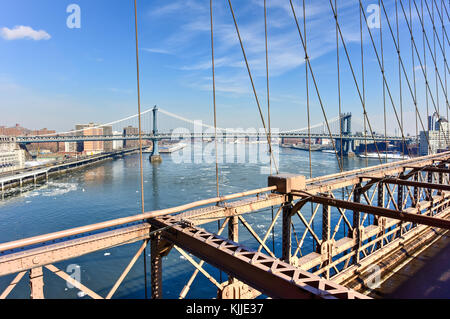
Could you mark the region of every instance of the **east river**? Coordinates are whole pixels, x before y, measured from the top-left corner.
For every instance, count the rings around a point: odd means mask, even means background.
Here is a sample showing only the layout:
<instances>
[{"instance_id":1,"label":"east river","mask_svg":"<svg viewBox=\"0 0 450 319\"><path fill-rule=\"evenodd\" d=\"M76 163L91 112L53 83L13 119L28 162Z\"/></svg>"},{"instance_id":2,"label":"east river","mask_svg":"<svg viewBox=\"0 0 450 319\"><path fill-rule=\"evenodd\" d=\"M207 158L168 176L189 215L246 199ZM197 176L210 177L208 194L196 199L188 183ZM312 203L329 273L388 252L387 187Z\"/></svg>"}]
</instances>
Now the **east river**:
<instances>
[{"instance_id":1,"label":"east river","mask_svg":"<svg viewBox=\"0 0 450 319\"><path fill-rule=\"evenodd\" d=\"M29 185L21 191L17 189L9 191L9 196L0 201L0 239L1 243L132 215L140 214L140 186L139 155L132 155L84 169L50 180L48 184L35 188ZM148 211L171 207L198 200L216 196L215 156L206 160L200 156L205 152L205 145L197 145L192 159L182 159L180 154L164 154L162 164L151 164L148 159L149 154L144 154L144 184L145 210ZM70 271L78 267L82 284L105 297L142 243L135 243L97 252L55 264L60 269ZM251 159L263 146L244 145L246 156L238 159L236 154L223 159L219 166L220 176L220 191L222 195L267 186L267 180L270 170L267 157L263 161ZM192 265L174 249L163 261L163 298L177 298L194 270ZM307 151L280 148L276 157L280 172L300 174L309 176L309 156ZM116 293L113 298L144 298L144 286L143 261L141 256ZM78 289L68 287L65 281L44 268L45 298L87 298ZM313 177L339 172L339 167L334 153L312 152L312 167ZM203 275L199 274L186 298L212 298L216 296L216 289ZM245 217L262 238L272 219L269 209L257 214L251 214ZM344 159L344 169L349 170L379 164L377 159L356 158ZM9 298L29 298L29 281L24 277L11 294ZM240 232L240 242L252 248L259 247L242 226ZM275 252L280 255L281 220L275 225ZM0 277L0 292L12 281L13 276ZM206 264L205 268L219 281L220 272ZM217 231L217 222L202 226L211 231ZM190 154L189 147L178 153ZM148 279L150 275L148 258L147 267ZM267 244L272 247L271 237ZM146 255L151 254L147 248ZM298 231L302 230L299 223Z\"/></svg>"}]
</instances>

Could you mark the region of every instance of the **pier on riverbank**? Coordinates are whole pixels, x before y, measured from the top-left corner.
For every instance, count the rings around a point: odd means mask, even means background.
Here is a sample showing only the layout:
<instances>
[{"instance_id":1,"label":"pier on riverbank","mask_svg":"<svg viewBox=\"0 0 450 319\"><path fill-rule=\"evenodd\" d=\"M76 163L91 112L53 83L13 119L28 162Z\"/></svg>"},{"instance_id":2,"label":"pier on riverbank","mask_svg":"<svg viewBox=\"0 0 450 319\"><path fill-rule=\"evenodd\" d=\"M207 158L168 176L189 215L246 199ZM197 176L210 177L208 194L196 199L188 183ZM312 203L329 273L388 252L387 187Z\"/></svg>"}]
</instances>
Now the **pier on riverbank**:
<instances>
[{"instance_id":1,"label":"pier on riverbank","mask_svg":"<svg viewBox=\"0 0 450 319\"><path fill-rule=\"evenodd\" d=\"M94 165L109 160L136 153L139 150L136 148L132 148L113 152L104 153L97 155L79 159L72 159L65 161L61 161L54 163L50 163L30 168L13 171L8 175L4 175L0 176L0 181L2 197L5 195L6 190L17 187L21 187L27 184L35 183L36 184L40 181L44 180L47 182L50 177L67 173L68 172Z\"/></svg>"}]
</instances>

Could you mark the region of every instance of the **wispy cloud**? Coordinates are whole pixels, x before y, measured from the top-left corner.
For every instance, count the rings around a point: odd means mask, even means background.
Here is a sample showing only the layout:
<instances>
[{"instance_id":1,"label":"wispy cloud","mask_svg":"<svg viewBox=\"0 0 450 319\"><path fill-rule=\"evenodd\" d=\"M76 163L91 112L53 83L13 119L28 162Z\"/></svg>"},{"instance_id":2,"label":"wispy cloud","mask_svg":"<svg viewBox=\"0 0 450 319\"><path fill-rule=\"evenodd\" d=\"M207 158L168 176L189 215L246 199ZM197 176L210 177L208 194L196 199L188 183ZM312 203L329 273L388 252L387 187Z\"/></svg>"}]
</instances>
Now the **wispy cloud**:
<instances>
[{"instance_id":1,"label":"wispy cloud","mask_svg":"<svg viewBox=\"0 0 450 319\"><path fill-rule=\"evenodd\" d=\"M170 51L165 49L151 48L142 48L141 50L145 51L145 52L161 54L173 55L174 53Z\"/></svg>"},{"instance_id":2,"label":"wispy cloud","mask_svg":"<svg viewBox=\"0 0 450 319\"><path fill-rule=\"evenodd\" d=\"M52 37L46 31L42 30L37 31L32 28L28 26L24 26L16 26L12 29L5 27L1 28L0 31L1 37L7 40L29 39L37 41L42 40L48 40Z\"/></svg>"}]
</instances>

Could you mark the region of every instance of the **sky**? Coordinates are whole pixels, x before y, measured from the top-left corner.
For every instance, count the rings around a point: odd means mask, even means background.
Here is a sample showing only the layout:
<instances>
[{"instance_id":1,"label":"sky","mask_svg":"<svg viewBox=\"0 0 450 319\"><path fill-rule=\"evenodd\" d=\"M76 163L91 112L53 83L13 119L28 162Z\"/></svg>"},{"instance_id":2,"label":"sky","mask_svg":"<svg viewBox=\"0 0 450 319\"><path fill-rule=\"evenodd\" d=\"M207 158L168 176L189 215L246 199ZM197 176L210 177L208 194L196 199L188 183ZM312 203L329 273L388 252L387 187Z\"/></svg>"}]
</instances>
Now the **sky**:
<instances>
[{"instance_id":1,"label":"sky","mask_svg":"<svg viewBox=\"0 0 450 319\"><path fill-rule=\"evenodd\" d=\"M11 126L17 123L30 129L47 128L62 131L72 129L76 123L106 123L137 113L136 59L133 0L108 1L104 0L0 0L0 125ZM212 124L213 112L209 0L138 0L138 29L141 89L141 108L145 110L155 105L182 116ZM305 54L288 0L267 0L271 126L285 130L307 126L306 107ZM213 9L218 127L261 127L261 121L227 0L213 0ZM384 131L384 111L382 77L370 36L363 23L364 91L361 62L361 40L358 0L338 0L337 4L341 30L361 94L364 92L365 104L371 125L375 131ZM336 36L335 23L329 1L306 0L306 38L312 69L327 117L332 118L338 115ZM426 46L427 67L421 68L416 54L413 65L410 33L399 5L399 33L401 53L411 90L402 74L402 104L405 133L414 134L416 129L415 110L413 100L415 74L418 107L426 127L426 103L424 70L426 70L434 100L442 115L446 115L444 93L438 81L437 90L432 56ZM263 0L231 0L260 103L267 123L267 102ZM352 112L354 120L363 122L363 109L343 46L341 41L339 45L342 112ZM383 9L380 9L386 77L395 106L400 117L400 100L398 58ZM312 79L309 73L309 92L312 124L323 121L322 109ZM424 66L423 39L419 17L411 0L413 35ZM390 98L386 92L387 130L393 133L399 128ZM447 76L444 68L441 48L429 28L427 35L432 48L435 40L437 48L437 62L444 87ZM67 7L74 3L80 7L80 28L69 28ZM385 0L386 11L396 38L395 13L395 0ZM448 42L442 40L442 27L436 11L437 32L444 51L449 53ZM294 4L303 34L303 8L298 0ZM378 52L380 48L380 29L375 27L371 30ZM372 15L369 6L379 2L362 0L367 16ZM431 21L425 6L423 23L430 27ZM404 7L409 20L409 1L403 1ZM428 113L435 110L428 95ZM419 11L421 0L416 0ZM443 19L447 28L449 19ZM441 0L436 0L440 10Z\"/></svg>"}]
</instances>

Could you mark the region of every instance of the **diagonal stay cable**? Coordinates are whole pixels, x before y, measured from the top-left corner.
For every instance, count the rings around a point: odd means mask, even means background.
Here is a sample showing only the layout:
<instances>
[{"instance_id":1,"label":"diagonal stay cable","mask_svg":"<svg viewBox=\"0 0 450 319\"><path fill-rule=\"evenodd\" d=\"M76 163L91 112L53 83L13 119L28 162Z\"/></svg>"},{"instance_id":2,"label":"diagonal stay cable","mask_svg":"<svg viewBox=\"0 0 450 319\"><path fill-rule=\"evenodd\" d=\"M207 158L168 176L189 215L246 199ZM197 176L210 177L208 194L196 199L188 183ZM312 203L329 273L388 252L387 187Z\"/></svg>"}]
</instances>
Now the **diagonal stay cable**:
<instances>
[{"instance_id":1,"label":"diagonal stay cable","mask_svg":"<svg viewBox=\"0 0 450 319\"><path fill-rule=\"evenodd\" d=\"M425 31L424 23L424 19L421 18L419 14L417 6L415 0L414 0L415 8L424 33L425 38L427 45L428 48L431 54L435 68L436 77L438 78L444 95L446 100L447 108L449 107L448 97L439 71L437 65L436 57L436 53L433 55L429 41ZM433 26L433 30L436 31L433 33L434 47L434 52L436 49L435 44L436 38L435 33L437 36L434 20L429 10L427 2L425 1L430 18L431 21ZM444 52L441 46L441 51L443 54L444 63L446 67L446 75L448 71L449 72L450 72ZM437 39L440 46L440 42L438 36ZM437 88L437 82L436 84L436 90ZM434 11L434 7L433 5L433 9Z\"/></svg>"},{"instance_id":2,"label":"diagonal stay cable","mask_svg":"<svg viewBox=\"0 0 450 319\"><path fill-rule=\"evenodd\" d=\"M445 24L443 19L444 9L445 9L447 17L450 21L448 14L448 12L443 0L441 0L442 10L439 10L439 9L435 0L434 1L434 3L437 9L438 15L440 20L443 25ZM447 40L447 44L450 44L450 42L446 31L444 27L443 33L443 37L444 37L444 35ZM444 38L443 41L444 43Z\"/></svg>"},{"instance_id":3,"label":"diagonal stay cable","mask_svg":"<svg viewBox=\"0 0 450 319\"><path fill-rule=\"evenodd\" d=\"M447 70L447 72L450 72L450 69L447 63L447 60L445 56L444 49L440 40L436 29L435 20L432 16L432 13L431 13L427 2L425 2L429 18L432 23L433 28L433 33L436 37L436 39L440 48L441 52L443 56L445 66ZM422 20L421 20L420 16L418 16L419 20L420 20L424 23L426 21ZM432 6L435 8L438 10L437 6ZM439 12L438 15L439 17Z\"/></svg>"},{"instance_id":4,"label":"diagonal stay cable","mask_svg":"<svg viewBox=\"0 0 450 319\"><path fill-rule=\"evenodd\" d=\"M324 107L320 94L316 80L311 65L309 57L306 61L308 65L315 88L321 108L326 124L329 134L335 153L340 169L341 173L343 170L343 164L340 160L330 128ZM297 28L303 48L305 52L305 55L307 55L307 49L298 21L292 1L293 0L290 0L290 4L294 17Z\"/></svg>"},{"instance_id":5,"label":"diagonal stay cable","mask_svg":"<svg viewBox=\"0 0 450 319\"><path fill-rule=\"evenodd\" d=\"M372 138L374 142L375 148L376 148L378 157L381 164L383 163L381 157L375 138L372 127L369 120L365 105L365 100L362 95L361 91L359 87L350 57L345 42L340 25L337 19L337 16L332 0L329 0L330 5L333 12L333 15L336 21L337 25L337 26L343 47L346 54L347 60L351 70L352 75L357 91L361 104L363 109L364 117L367 121Z\"/></svg>"},{"instance_id":6,"label":"diagonal stay cable","mask_svg":"<svg viewBox=\"0 0 450 319\"><path fill-rule=\"evenodd\" d=\"M426 34L424 25L419 13L415 0L414 1L414 3L416 11L422 26L423 34L425 38L428 49L429 49L432 60L435 67L435 71L437 75L446 100L447 107L450 107L449 104L447 95L445 92L444 85L443 85L441 77L437 67L437 63L432 51L428 38ZM406 21L410 34L413 35L412 30L408 21ZM436 104L432 96L431 98L437 113L439 114L438 110L436 108ZM406 17L406 14L402 3L400 2L404 16ZM430 95L431 93L431 88L430 90L429 85L427 82L427 87L430 91ZM414 40L414 45L416 48L415 42ZM420 58L419 56L419 60L420 62ZM416 50L417 52L417 47Z\"/></svg>"},{"instance_id":7,"label":"diagonal stay cable","mask_svg":"<svg viewBox=\"0 0 450 319\"><path fill-rule=\"evenodd\" d=\"M426 79L426 73L425 73L419 53L417 49L411 27L410 26L406 17L406 14L402 3L400 2L406 21L411 37L412 35L412 40L422 71ZM414 98L414 96L409 79L402 60L401 61L403 70L408 86L410 92L416 107L417 109L417 102ZM439 111L437 107L430 87L428 81L426 81L426 86L430 95L436 114L440 117ZM391 31L391 35L393 36L389 21L383 2L381 0L387 21ZM398 52L398 48L397 43L393 37L393 40ZM444 134L447 143L448 145L448 139L446 135Z\"/></svg>"},{"instance_id":8,"label":"diagonal stay cable","mask_svg":"<svg viewBox=\"0 0 450 319\"><path fill-rule=\"evenodd\" d=\"M390 89L390 88L387 82L385 72L382 64L374 41L373 36L367 21L367 18L363 9L361 0L360 1L360 10L362 10L365 18L367 27L375 53L377 58L378 64L380 68L387 91L398 123L399 123L398 116ZM400 59L403 71L412 97L415 103L414 104L416 109L418 113L420 122L423 129L425 131L422 119L418 110L417 106L417 102L414 98L414 94L413 94L409 80L405 69L403 63L402 59ZM386 12L384 6L383 1L381 0L381 4L384 9L391 35L392 38L397 50L398 54L400 53L396 44L395 37ZM404 137L403 128L400 126L403 139ZM428 143L429 149L431 144Z\"/></svg>"},{"instance_id":9,"label":"diagonal stay cable","mask_svg":"<svg viewBox=\"0 0 450 319\"><path fill-rule=\"evenodd\" d=\"M234 12L231 2L231 0L228 0L229 7L231 12L235 27L240 44L245 62L250 80L257 105L258 109L265 132L269 147L269 151L271 155L276 172L278 173L278 167L273 154L272 150L272 146L266 126L264 118L256 90L251 72L243 44L240 34L238 26Z\"/></svg>"}]
</instances>

